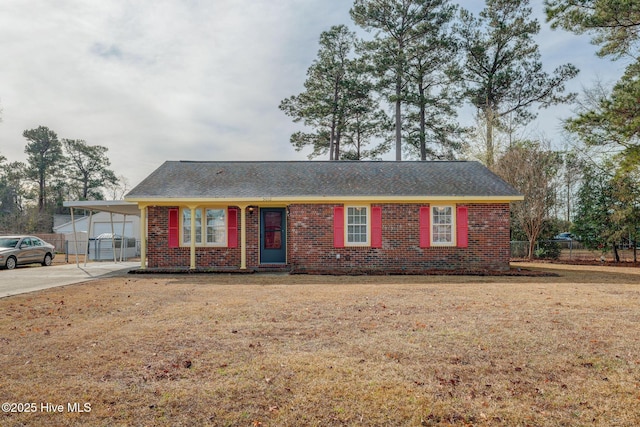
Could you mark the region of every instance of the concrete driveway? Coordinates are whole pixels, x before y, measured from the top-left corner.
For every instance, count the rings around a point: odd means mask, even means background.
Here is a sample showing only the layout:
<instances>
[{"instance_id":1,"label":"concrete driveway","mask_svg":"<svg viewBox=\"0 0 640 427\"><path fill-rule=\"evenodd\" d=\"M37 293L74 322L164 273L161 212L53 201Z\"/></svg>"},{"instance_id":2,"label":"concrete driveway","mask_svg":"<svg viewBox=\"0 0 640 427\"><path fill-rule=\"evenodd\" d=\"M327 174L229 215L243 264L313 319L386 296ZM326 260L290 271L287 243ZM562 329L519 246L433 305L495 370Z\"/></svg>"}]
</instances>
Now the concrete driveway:
<instances>
[{"instance_id":1,"label":"concrete driveway","mask_svg":"<svg viewBox=\"0 0 640 427\"><path fill-rule=\"evenodd\" d=\"M85 266L80 263L79 267L74 264L53 265L48 267L36 266L30 266L18 267L13 270L0 270L0 298L60 286L83 282L105 277L109 277L126 274L130 270L140 266L140 261L136 262L123 262L119 263L107 262L90 262Z\"/></svg>"}]
</instances>

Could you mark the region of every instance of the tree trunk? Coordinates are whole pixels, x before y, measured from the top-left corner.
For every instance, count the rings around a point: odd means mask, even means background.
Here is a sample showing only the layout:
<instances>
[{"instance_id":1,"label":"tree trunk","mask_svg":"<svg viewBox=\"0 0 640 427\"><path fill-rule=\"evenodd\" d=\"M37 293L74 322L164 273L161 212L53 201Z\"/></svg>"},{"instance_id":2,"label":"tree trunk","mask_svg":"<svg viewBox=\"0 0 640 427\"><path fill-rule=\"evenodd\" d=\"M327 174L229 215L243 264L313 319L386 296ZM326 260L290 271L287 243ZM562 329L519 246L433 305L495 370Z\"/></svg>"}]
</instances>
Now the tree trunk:
<instances>
[{"instance_id":1,"label":"tree trunk","mask_svg":"<svg viewBox=\"0 0 640 427\"><path fill-rule=\"evenodd\" d=\"M395 90L396 94L395 107L395 114L396 150L396 161L402 161L402 147L401 143L402 135L402 127L401 104L402 86L403 74L404 72L402 62L398 62L396 72L396 86ZM403 45L400 41L399 50L403 52Z\"/></svg>"},{"instance_id":2,"label":"tree trunk","mask_svg":"<svg viewBox=\"0 0 640 427\"><path fill-rule=\"evenodd\" d=\"M485 116L486 136L485 134L486 142L486 166L490 169L492 169L494 164L494 154L493 133L493 129L494 125L493 121L494 117L492 110L487 110Z\"/></svg>"},{"instance_id":3,"label":"tree trunk","mask_svg":"<svg viewBox=\"0 0 640 427\"><path fill-rule=\"evenodd\" d=\"M402 155L401 148L402 150L401 141L401 127L402 123L401 116L401 102L400 98L401 92L401 86L400 77L398 77L396 87L396 95L397 97L395 105L395 110L396 144L396 161L402 161Z\"/></svg>"},{"instance_id":4,"label":"tree trunk","mask_svg":"<svg viewBox=\"0 0 640 427\"><path fill-rule=\"evenodd\" d=\"M530 240L529 239L528 257L529 260L533 260L534 251L535 241L534 239Z\"/></svg>"},{"instance_id":5,"label":"tree trunk","mask_svg":"<svg viewBox=\"0 0 640 427\"><path fill-rule=\"evenodd\" d=\"M356 132L356 146L357 156L356 160L361 160L361 143L362 145L361 138L361 133L358 129Z\"/></svg>"},{"instance_id":6,"label":"tree trunk","mask_svg":"<svg viewBox=\"0 0 640 427\"><path fill-rule=\"evenodd\" d=\"M618 247L616 243L613 243L613 250L614 260L617 264L618 263L620 262L620 258L618 250Z\"/></svg>"},{"instance_id":7,"label":"tree trunk","mask_svg":"<svg viewBox=\"0 0 640 427\"><path fill-rule=\"evenodd\" d=\"M418 88L419 92L420 108L420 134L419 136L421 161L426 161L426 129L425 106L425 98L424 93L425 91L422 83L419 83Z\"/></svg>"},{"instance_id":8,"label":"tree trunk","mask_svg":"<svg viewBox=\"0 0 640 427\"><path fill-rule=\"evenodd\" d=\"M331 126L330 139L329 152L330 150L330 161L336 160L334 155L335 147L335 127L336 129L335 123L335 119L333 119L332 122Z\"/></svg>"},{"instance_id":9,"label":"tree trunk","mask_svg":"<svg viewBox=\"0 0 640 427\"><path fill-rule=\"evenodd\" d=\"M340 128L336 131L336 135L334 145L334 160L336 160L336 161L340 160L340 148L341 132L340 130L341 126L338 127Z\"/></svg>"},{"instance_id":10,"label":"tree trunk","mask_svg":"<svg viewBox=\"0 0 640 427\"><path fill-rule=\"evenodd\" d=\"M339 156L336 152L336 132L338 108L339 94L339 89L340 79L336 77L336 79L334 82L334 99L331 128L330 145L329 149L330 153L330 160L339 160Z\"/></svg>"},{"instance_id":11,"label":"tree trunk","mask_svg":"<svg viewBox=\"0 0 640 427\"><path fill-rule=\"evenodd\" d=\"M40 177L39 182L39 186L38 205L38 209L39 213L43 213L45 208L45 185L46 185L44 176L43 173Z\"/></svg>"}]
</instances>

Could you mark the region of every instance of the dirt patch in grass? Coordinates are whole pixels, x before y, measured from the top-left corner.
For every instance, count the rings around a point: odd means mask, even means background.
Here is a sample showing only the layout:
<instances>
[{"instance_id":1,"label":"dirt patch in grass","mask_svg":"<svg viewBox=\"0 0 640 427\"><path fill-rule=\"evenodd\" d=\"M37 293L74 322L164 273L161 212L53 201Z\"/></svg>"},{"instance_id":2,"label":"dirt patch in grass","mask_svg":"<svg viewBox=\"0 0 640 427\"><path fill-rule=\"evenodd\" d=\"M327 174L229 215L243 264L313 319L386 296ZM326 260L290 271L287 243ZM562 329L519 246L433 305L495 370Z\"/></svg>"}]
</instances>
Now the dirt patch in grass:
<instances>
[{"instance_id":1,"label":"dirt patch in grass","mask_svg":"<svg viewBox=\"0 0 640 427\"><path fill-rule=\"evenodd\" d=\"M0 402L36 403L36 412L0 412L0 425L243 425L247 426L352 425L499 425L542 426L575 425L630 426L640 424L640 335L640 275L633 271L588 271L553 265L557 277L382 276L196 275L128 276L97 281L0 299ZM547 271L549 266L523 264L527 269ZM63 405L63 412L50 412L48 404ZM69 411L88 404L91 412Z\"/></svg>"}]
</instances>

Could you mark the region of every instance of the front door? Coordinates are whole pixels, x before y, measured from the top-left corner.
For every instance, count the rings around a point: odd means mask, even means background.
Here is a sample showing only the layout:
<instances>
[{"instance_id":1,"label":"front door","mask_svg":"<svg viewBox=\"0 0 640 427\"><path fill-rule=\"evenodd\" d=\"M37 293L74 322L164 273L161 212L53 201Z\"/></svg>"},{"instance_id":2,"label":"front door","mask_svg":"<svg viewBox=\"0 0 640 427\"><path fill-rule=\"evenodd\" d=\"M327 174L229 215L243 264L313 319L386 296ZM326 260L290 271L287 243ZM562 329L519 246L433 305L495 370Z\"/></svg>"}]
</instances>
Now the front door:
<instances>
[{"instance_id":1,"label":"front door","mask_svg":"<svg viewBox=\"0 0 640 427\"><path fill-rule=\"evenodd\" d=\"M260 264L286 263L286 212L284 208L261 208L260 237Z\"/></svg>"}]
</instances>

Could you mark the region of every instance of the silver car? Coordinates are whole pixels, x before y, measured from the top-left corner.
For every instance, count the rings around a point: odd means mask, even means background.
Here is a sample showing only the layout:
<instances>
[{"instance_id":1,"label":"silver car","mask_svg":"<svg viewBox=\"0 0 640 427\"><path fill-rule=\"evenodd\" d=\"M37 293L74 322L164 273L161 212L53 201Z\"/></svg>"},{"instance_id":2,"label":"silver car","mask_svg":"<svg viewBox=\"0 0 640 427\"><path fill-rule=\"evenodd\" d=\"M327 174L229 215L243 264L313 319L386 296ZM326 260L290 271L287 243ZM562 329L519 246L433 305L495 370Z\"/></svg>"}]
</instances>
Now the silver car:
<instances>
[{"instance_id":1,"label":"silver car","mask_svg":"<svg viewBox=\"0 0 640 427\"><path fill-rule=\"evenodd\" d=\"M52 245L34 236L0 236L0 266L9 269L13 269L18 265L39 263L45 266L50 266L55 255L55 247Z\"/></svg>"}]
</instances>

